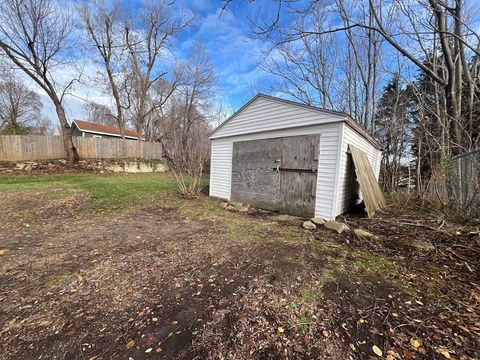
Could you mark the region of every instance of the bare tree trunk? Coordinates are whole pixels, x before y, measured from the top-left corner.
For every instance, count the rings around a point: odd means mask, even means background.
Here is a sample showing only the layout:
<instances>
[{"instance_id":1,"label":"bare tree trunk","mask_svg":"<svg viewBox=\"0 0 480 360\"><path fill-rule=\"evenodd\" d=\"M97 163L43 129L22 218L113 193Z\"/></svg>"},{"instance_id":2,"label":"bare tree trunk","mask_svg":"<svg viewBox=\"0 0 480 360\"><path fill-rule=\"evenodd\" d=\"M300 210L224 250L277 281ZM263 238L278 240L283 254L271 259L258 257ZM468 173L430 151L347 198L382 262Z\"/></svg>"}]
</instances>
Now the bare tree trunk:
<instances>
[{"instance_id":1,"label":"bare tree trunk","mask_svg":"<svg viewBox=\"0 0 480 360\"><path fill-rule=\"evenodd\" d=\"M457 79L460 74L458 67L461 65L459 61L456 61L455 56L452 52L452 48L450 42L450 37L448 34L448 24L446 15L440 6L437 0L430 0L430 4L433 10L438 28L440 33L440 44L442 49L443 57L447 71L447 79L444 89L448 116L453 123L453 135L454 143L452 149L454 153L458 153L460 150L462 142L461 117L461 111L459 101L461 101L461 94L458 93L459 89L457 89L458 83L462 79Z\"/></svg>"},{"instance_id":2,"label":"bare tree trunk","mask_svg":"<svg viewBox=\"0 0 480 360\"><path fill-rule=\"evenodd\" d=\"M109 63L106 63L106 67L110 85L113 97L114 97L116 110L116 118L122 139L125 139L124 129L123 116L122 106L120 96L117 85L116 84Z\"/></svg>"},{"instance_id":3,"label":"bare tree trunk","mask_svg":"<svg viewBox=\"0 0 480 360\"><path fill-rule=\"evenodd\" d=\"M56 111L60 124L61 132L68 163L73 164L79 160L79 156L76 148L73 142L70 126L67 121L65 113L63 108L61 104L56 104L55 107Z\"/></svg>"}]
</instances>

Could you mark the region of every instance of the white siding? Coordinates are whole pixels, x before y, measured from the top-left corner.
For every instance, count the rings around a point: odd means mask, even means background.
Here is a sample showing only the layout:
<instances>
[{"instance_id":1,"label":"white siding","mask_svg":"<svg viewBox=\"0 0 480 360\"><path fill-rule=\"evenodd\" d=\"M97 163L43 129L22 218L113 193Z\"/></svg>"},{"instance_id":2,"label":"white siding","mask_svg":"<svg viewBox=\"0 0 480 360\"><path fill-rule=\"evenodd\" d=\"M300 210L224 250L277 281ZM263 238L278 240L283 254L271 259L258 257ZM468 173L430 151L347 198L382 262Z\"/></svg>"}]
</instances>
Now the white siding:
<instances>
[{"instance_id":1,"label":"white siding","mask_svg":"<svg viewBox=\"0 0 480 360\"><path fill-rule=\"evenodd\" d=\"M343 122L329 123L324 124L305 127L298 127L280 130L276 130L260 133L255 133L212 140L211 174L210 177L210 195L227 199L230 199L231 181L231 170L233 142L250 140L271 138L312 134L320 133L320 151L316 193L315 216L319 216L332 220L335 216L335 203L334 191L337 179L336 168L337 160L339 156L339 140L341 136L340 130Z\"/></svg>"},{"instance_id":2,"label":"white siding","mask_svg":"<svg viewBox=\"0 0 480 360\"><path fill-rule=\"evenodd\" d=\"M232 162L232 156L233 144L230 139L220 139L212 141L211 152L210 182L209 189L209 195L230 200L231 184Z\"/></svg>"},{"instance_id":3,"label":"white siding","mask_svg":"<svg viewBox=\"0 0 480 360\"><path fill-rule=\"evenodd\" d=\"M349 185L348 170L347 163L348 165L348 158L347 154L348 146L350 143L366 153L368 159L374 171L375 175L378 181L380 169L381 151L376 148L362 136L352 129L348 124L344 123L342 126L342 138L340 160L339 164L337 196L336 194L337 202L335 216L343 213L348 210L348 209L352 195L351 188Z\"/></svg>"},{"instance_id":4,"label":"white siding","mask_svg":"<svg viewBox=\"0 0 480 360\"><path fill-rule=\"evenodd\" d=\"M211 139L223 137L254 133L296 127L323 124L340 121L346 118L342 115L310 109L300 105L294 105L273 99L260 96L248 106L242 110L226 123L213 133Z\"/></svg>"}]
</instances>

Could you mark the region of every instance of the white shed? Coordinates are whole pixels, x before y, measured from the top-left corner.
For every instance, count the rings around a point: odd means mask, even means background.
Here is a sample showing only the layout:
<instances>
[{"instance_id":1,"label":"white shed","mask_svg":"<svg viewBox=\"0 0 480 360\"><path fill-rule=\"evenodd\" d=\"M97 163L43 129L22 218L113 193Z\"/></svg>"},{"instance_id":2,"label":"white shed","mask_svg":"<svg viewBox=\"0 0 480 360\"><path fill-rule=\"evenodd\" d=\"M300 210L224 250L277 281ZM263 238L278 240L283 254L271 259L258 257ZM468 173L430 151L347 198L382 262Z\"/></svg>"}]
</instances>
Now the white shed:
<instances>
[{"instance_id":1,"label":"white shed","mask_svg":"<svg viewBox=\"0 0 480 360\"><path fill-rule=\"evenodd\" d=\"M317 216L327 219L333 219L361 200L358 183L355 176L352 160L347 148L351 144L365 153L377 180L380 172L381 151L379 144L362 128L346 114L327 110L261 94L258 94L213 131L210 136L211 144L210 196L228 200L246 202L257 207L306 217Z\"/></svg>"}]
</instances>

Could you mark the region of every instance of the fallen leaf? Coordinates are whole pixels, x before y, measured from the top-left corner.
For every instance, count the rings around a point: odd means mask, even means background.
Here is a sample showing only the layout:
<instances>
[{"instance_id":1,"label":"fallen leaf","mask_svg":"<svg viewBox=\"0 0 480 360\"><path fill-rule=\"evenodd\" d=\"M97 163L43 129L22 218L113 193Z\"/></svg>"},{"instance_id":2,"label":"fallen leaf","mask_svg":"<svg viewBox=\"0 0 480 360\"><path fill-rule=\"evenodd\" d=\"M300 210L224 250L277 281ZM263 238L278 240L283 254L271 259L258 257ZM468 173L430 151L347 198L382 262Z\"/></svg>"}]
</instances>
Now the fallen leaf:
<instances>
[{"instance_id":1,"label":"fallen leaf","mask_svg":"<svg viewBox=\"0 0 480 360\"><path fill-rule=\"evenodd\" d=\"M7 251L7 249L0 249L0 255L4 255Z\"/></svg>"},{"instance_id":2,"label":"fallen leaf","mask_svg":"<svg viewBox=\"0 0 480 360\"><path fill-rule=\"evenodd\" d=\"M410 344L415 348L419 348L421 345L420 341L416 339L412 338L410 340Z\"/></svg>"},{"instance_id":3,"label":"fallen leaf","mask_svg":"<svg viewBox=\"0 0 480 360\"><path fill-rule=\"evenodd\" d=\"M327 330L323 330L322 333L324 337L329 337L329 332Z\"/></svg>"},{"instance_id":4,"label":"fallen leaf","mask_svg":"<svg viewBox=\"0 0 480 360\"><path fill-rule=\"evenodd\" d=\"M450 359L451 357L449 351L444 348L438 348L437 351L439 353L445 357L446 359Z\"/></svg>"},{"instance_id":5,"label":"fallen leaf","mask_svg":"<svg viewBox=\"0 0 480 360\"><path fill-rule=\"evenodd\" d=\"M388 356L387 354L386 360L394 360L394 357L393 356L389 354Z\"/></svg>"},{"instance_id":6,"label":"fallen leaf","mask_svg":"<svg viewBox=\"0 0 480 360\"><path fill-rule=\"evenodd\" d=\"M422 306L424 305L421 301L417 300L415 300L415 303Z\"/></svg>"},{"instance_id":7,"label":"fallen leaf","mask_svg":"<svg viewBox=\"0 0 480 360\"><path fill-rule=\"evenodd\" d=\"M147 348L149 349L145 350L146 353L150 353L153 349L154 348Z\"/></svg>"},{"instance_id":8,"label":"fallen leaf","mask_svg":"<svg viewBox=\"0 0 480 360\"><path fill-rule=\"evenodd\" d=\"M354 345L355 344L350 343L352 344L349 345L352 351L355 351L356 349Z\"/></svg>"},{"instance_id":9,"label":"fallen leaf","mask_svg":"<svg viewBox=\"0 0 480 360\"><path fill-rule=\"evenodd\" d=\"M192 334L192 336L195 336L199 334L199 331L193 331Z\"/></svg>"},{"instance_id":10,"label":"fallen leaf","mask_svg":"<svg viewBox=\"0 0 480 360\"><path fill-rule=\"evenodd\" d=\"M404 358L409 360L413 359L413 354L410 350L405 348L404 350L403 348L403 354Z\"/></svg>"},{"instance_id":11,"label":"fallen leaf","mask_svg":"<svg viewBox=\"0 0 480 360\"><path fill-rule=\"evenodd\" d=\"M373 345L372 348L373 352L378 356L381 357L383 354L382 350L375 345Z\"/></svg>"},{"instance_id":12,"label":"fallen leaf","mask_svg":"<svg viewBox=\"0 0 480 360\"><path fill-rule=\"evenodd\" d=\"M175 320L170 323L173 325L179 324L178 323L178 321Z\"/></svg>"},{"instance_id":13,"label":"fallen leaf","mask_svg":"<svg viewBox=\"0 0 480 360\"><path fill-rule=\"evenodd\" d=\"M130 340L126 345L127 348L129 349L134 347L135 346L135 342L134 340Z\"/></svg>"},{"instance_id":14,"label":"fallen leaf","mask_svg":"<svg viewBox=\"0 0 480 360\"><path fill-rule=\"evenodd\" d=\"M162 352L162 348L158 347L156 350L157 354L158 353Z\"/></svg>"},{"instance_id":15,"label":"fallen leaf","mask_svg":"<svg viewBox=\"0 0 480 360\"><path fill-rule=\"evenodd\" d=\"M393 317L397 317L400 315L397 313L393 312L392 315Z\"/></svg>"},{"instance_id":16,"label":"fallen leaf","mask_svg":"<svg viewBox=\"0 0 480 360\"><path fill-rule=\"evenodd\" d=\"M279 333L284 333L285 331L286 330L282 327L278 327L277 330Z\"/></svg>"}]
</instances>

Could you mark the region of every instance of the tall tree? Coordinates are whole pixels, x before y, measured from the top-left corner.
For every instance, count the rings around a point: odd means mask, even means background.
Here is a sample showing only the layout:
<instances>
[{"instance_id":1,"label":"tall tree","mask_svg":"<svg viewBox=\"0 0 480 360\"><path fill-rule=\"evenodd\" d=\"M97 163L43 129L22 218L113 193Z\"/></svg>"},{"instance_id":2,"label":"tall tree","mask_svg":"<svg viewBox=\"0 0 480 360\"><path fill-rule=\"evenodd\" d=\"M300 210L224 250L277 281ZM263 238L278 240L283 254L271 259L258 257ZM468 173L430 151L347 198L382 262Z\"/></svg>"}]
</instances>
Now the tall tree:
<instances>
[{"instance_id":1,"label":"tall tree","mask_svg":"<svg viewBox=\"0 0 480 360\"><path fill-rule=\"evenodd\" d=\"M393 77L386 85L380 98L378 104L376 117L377 123L376 137L382 146L382 164L381 173L383 181L383 188L387 191L396 191L400 179L402 166L408 161L407 157L409 148L411 131L410 124L408 102L408 98L405 87L401 80L401 76L397 73Z\"/></svg>"},{"instance_id":2,"label":"tall tree","mask_svg":"<svg viewBox=\"0 0 480 360\"><path fill-rule=\"evenodd\" d=\"M334 95L332 91L332 86L335 79L335 70L339 53L336 39L333 35L321 37L317 36L303 37L291 42L283 42L283 34L279 38L269 39L273 49L268 49L265 54L265 61L260 65L264 70L274 75L277 80L272 82L271 88L272 92L279 92L306 104L320 106L324 108L336 109L338 104L334 102ZM293 27L307 31L314 28L318 31L326 26L327 17L320 10L320 5L311 7L309 14L295 13Z\"/></svg>"},{"instance_id":3,"label":"tall tree","mask_svg":"<svg viewBox=\"0 0 480 360\"><path fill-rule=\"evenodd\" d=\"M39 95L14 78L10 77L0 82L0 134L22 134L30 132L34 128L41 117L42 104Z\"/></svg>"},{"instance_id":4,"label":"tall tree","mask_svg":"<svg viewBox=\"0 0 480 360\"><path fill-rule=\"evenodd\" d=\"M140 152L140 144L142 140L145 120L167 101L168 97L163 98L163 103L151 101L150 92L155 83L166 78L168 73L166 61L163 57L170 48L172 38L181 30L188 26L193 19L182 14L178 17L174 17L168 12L167 6L163 1L143 7L135 16L130 16L124 24L125 44L127 48L131 71L131 94L134 98L133 118L138 132L138 152ZM172 94L179 80L178 73L173 71L170 81Z\"/></svg>"},{"instance_id":5,"label":"tall tree","mask_svg":"<svg viewBox=\"0 0 480 360\"><path fill-rule=\"evenodd\" d=\"M52 73L55 68L64 63L71 46L72 35L75 27L65 7L60 8L60 4L51 0L3 0L0 4L0 52L5 56L18 68L34 81L38 86L44 90L54 104L56 112L61 128L64 146L68 161L72 163L78 160L78 154L72 140L72 135L63 104L64 97L68 88L73 84L76 79L72 79L66 84L59 84Z\"/></svg>"},{"instance_id":6,"label":"tall tree","mask_svg":"<svg viewBox=\"0 0 480 360\"><path fill-rule=\"evenodd\" d=\"M376 61L376 48L378 41L382 41L407 59L441 88L445 99L447 114L445 127L448 127L449 145L446 149L444 157L474 148L475 144L470 135L474 125L474 118L471 114L475 103L479 80L477 72L471 71L468 65L468 60L473 55L480 56L480 37L471 22L471 18L468 13L467 0L429 0L410 3L403 0L394 0L388 4L377 0L363 0L359 1L335 0L333 4L327 1L313 0L302 2L278 0L279 8L271 22L258 22L253 34L269 39L278 45L296 42L300 39L311 38L333 34L346 34L350 45L347 50L355 55L356 47L350 40L350 34L355 30L360 30L368 40L366 58L374 65ZM328 27L319 29L290 26L291 16L283 18L283 14L302 13L308 16L317 5L330 20ZM365 88L371 88L375 83L374 79L375 75L374 67L369 66L365 73L360 72ZM432 68L424 63L427 53L433 49L435 58L439 60ZM465 93L469 110L463 114ZM225 0L224 11L232 0ZM282 12L283 7L288 7L288 11ZM356 87L356 81L351 83Z\"/></svg>"},{"instance_id":7,"label":"tall tree","mask_svg":"<svg viewBox=\"0 0 480 360\"><path fill-rule=\"evenodd\" d=\"M88 3L84 3L80 8L80 12L89 37L101 59L101 61L105 70L110 92L114 99L116 114L113 115L120 130L122 138L124 138L124 128L125 124L124 111L128 106L124 105L122 101L122 92L125 86L124 65L122 58L126 48L124 40L122 25L120 14L121 14L120 3L116 1L109 3L103 0L95 0Z\"/></svg>"}]
</instances>

